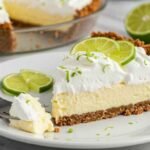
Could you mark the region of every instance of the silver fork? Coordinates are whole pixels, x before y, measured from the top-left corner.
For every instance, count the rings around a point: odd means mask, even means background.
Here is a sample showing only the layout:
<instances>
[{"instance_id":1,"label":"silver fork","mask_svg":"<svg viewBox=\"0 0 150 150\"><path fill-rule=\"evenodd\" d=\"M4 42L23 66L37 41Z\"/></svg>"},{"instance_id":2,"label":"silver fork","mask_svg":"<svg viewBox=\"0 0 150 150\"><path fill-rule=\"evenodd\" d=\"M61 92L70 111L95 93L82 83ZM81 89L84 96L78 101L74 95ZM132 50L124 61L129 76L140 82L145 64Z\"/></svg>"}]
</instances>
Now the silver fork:
<instances>
[{"instance_id":1,"label":"silver fork","mask_svg":"<svg viewBox=\"0 0 150 150\"><path fill-rule=\"evenodd\" d=\"M6 101L1 98L0 99L0 118L8 120L12 119L15 120L20 120L18 118L10 116L9 113L10 108L11 106L11 102Z\"/></svg>"}]
</instances>

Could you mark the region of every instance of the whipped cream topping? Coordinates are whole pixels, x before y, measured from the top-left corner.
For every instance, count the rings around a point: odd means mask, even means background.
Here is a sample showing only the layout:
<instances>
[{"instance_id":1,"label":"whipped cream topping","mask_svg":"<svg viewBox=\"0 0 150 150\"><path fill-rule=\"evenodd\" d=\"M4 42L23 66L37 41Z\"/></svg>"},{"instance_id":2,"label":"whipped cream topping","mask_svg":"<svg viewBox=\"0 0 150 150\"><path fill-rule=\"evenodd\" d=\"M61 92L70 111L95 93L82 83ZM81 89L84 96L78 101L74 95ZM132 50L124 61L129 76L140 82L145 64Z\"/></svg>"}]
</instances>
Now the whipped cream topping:
<instances>
[{"instance_id":1,"label":"whipped cream topping","mask_svg":"<svg viewBox=\"0 0 150 150\"><path fill-rule=\"evenodd\" d=\"M4 5L3 4L3 0L0 0L0 22L1 24L8 23L10 22L8 14L5 9Z\"/></svg>"},{"instance_id":2,"label":"whipped cream topping","mask_svg":"<svg viewBox=\"0 0 150 150\"><path fill-rule=\"evenodd\" d=\"M75 54L77 55L70 55L65 58L62 63L61 66L58 67L58 71L55 79L54 92L54 93L71 92L76 93L74 92L87 91L92 91L105 86L106 87L110 87L111 85L119 83L123 81L125 74L125 73L116 62L107 57L101 53L92 53L88 54L83 52L79 53Z\"/></svg>"},{"instance_id":3,"label":"whipped cream topping","mask_svg":"<svg viewBox=\"0 0 150 150\"><path fill-rule=\"evenodd\" d=\"M150 81L150 56L146 55L146 53L144 49L140 47L136 47L136 58L128 64L123 68L124 70L124 71L128 73L128 77L126 78L126 82L130 84L136 84L148 82Z\"/></svg>"},{"instance_id":4,"label":"whipped cream topping","mask_svg":"<svg viewBox=\"0 0 150 150\"><path fill-rule=\"evenodd\" d=\"M65 92L72 92L72 93L84 91L93 91L103 87L107 87L109 88L113 85L122 83L125 84L135 84L149 82L150 80L150 57L146 55L144 49L140 47L136 47L136 58L130 62L130 63L123 67L121 67L118 63L107 57L104 54L100 53L93 52L88 54L89 53L82 52L78 53L75 55L67 55L61 64L57 69L57 73L55 79L54 91L54 95L57 94Z\"/></svg>"},{"instance_id":5,"label":"whipped cream topping","mask_svg":"<svg viewBox=\"0 0 150 150\"><path fill-rule=\"evenodd\" d=\"M11 106L9 114L14 117L16 117L21 120L26 121L38 122L42 117L46 117L48 121L49 120L51 119L51 115L45 112L45 110L41 105L38 100L40 99L30 96L32 95L26 94L21 94L17 97L15 97L15 99Z\"/></svg>"},{"instance_id":6,"label":"whipped cream topping","mask_svg":"<svg viewBox=\"0 0 150 150\"><path fill-rule=\"evenodd\" d=\"M74 15L76 12L76 10L79 10L83 8L92 2L92 0L29 0L31 1L25 0L5 0L6 2L22 4L30 8L30 7L33 8L37 8L52 14L61 15Z\"/></svg>"}]
</instances>

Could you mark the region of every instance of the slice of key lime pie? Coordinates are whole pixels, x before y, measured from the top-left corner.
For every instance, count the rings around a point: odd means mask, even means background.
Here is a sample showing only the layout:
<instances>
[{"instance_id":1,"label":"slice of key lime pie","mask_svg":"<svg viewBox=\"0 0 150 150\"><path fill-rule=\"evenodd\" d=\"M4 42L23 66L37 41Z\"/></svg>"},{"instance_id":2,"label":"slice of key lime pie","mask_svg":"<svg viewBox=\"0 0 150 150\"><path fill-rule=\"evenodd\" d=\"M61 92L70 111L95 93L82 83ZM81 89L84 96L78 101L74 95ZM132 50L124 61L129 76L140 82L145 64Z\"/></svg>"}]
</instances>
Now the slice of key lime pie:
<instances>
[{"instance_id":1,"label":"slice of key lime pie","mask_svg":"<svg viewBox=\"0 0 150 150\"><path fill-rule=\"evenodd\" d=\"M122 115L140 114L145 111L150 111L150 57L146 53L146 46L141 42L137 40L133 40L122 38L115 39L111 33L107 34L107 38L104 38L105 34L102 35L102 37L94 37L83 41L76 45L68 56L65 57L60 65L57 69L57 73L55 79L54 91L54 95L52 99L52 115L57 125L71 125L79 123L83 123L102 119L111 118L115 116ZM114 39L116 40L112 40L111 37Z\"/></svg>"},{"instance_id":2,"label":"slice of key lime pie","mask_svg":"<svg viewBox=\"0 0 150 150\"><path fill-rule=\"evenodd\" d=\"M31 96L32 95L26 94L22 94L17 97L15 97L15 99L11 107L10 111L10 115L16 119L10 119L10 126L11 126L18 129L28 132L38 134L42 134L46 132L49 132L54 131L54 127L52 122L51 119L51 115L48 113L47 113L38 100L39 99Z\"/></svg>"}]
</instances>

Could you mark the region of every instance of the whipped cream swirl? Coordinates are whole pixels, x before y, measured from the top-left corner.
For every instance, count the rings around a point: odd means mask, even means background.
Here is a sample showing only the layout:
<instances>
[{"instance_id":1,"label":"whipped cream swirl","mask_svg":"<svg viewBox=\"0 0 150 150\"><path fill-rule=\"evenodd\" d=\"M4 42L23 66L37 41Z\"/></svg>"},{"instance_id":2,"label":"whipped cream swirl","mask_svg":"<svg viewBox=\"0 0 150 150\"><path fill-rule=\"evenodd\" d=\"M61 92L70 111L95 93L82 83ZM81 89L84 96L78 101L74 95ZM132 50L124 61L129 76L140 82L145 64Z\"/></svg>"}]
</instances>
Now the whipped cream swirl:
<instances>
[{"instance_id":1,"label":"whipped cream swirl","mask_svg":"<svg viewBox=\"0 0 150 150\"><path fill-rule=\"evenodd\" d=\"M111 85L119 83L123 81L126 74L116 62L107 57L101 53L92 53L88 54L83 52L79 53L75 54L77 55L70 55L66 57L62 63L58 68L58 71L55 80L54 93L71 92L76 93L74 92L87 91L92 91L102 87L111 87Z\"/></svg>"},{"instance_id":2,"label":"whipped cream swirl","mask_svg":"<svg viewBox=\"0 0 150 150\"><path fill-rule=\"evenodd\" d=\"M3 4L3 0L0 0L0 22L1 24L8 23L10 22L8 14L5 9L4 5Z\"/></svg>"},{"instance_id":3,"label":"whipped cream swirl","mask_svg":"<svg viewBox=\"0 0 150 150\"><path fill-rule=\"evenodd\" d=\"M57 69L57 73L55 79L54 91L54 95L57 94L65 92L70 92L74 93L84 91L88 91L88 92L96 90L100 88L105 87L109 88L113 85L118 84L136 84L150 82L150 56L146 55L144 49L140 47L136 47L136 58L133 60L128 64L122 67L118 63L101 53L91 52L93 53L88 53L82 52L78 53L75 55L69 55L65 57L61 64Z\"/></svg>"},{"instance_id":4,"label":"whipped cream swirl","mask_svg":"<svg viewBox=\"0 0 150 150\"><path fill-rule=\"evenodd\" d=\"M148 82L150 82L150 56L147 55L144 49L140 47L136 47L136 58L128 64L127 65L123 67L123 69L128 75L126 82L130 84L138 84Z\"/></svg>"},{"instance_id":5,"label":"whipped cream swirl","mask_svg":"<svg viewBox=\"0 0 150 150\"><path fill-rule=\"evenodd\" d=\"M39 101L38 100L40 99L30 96L32 95L26 94L21 94L17 97L15 97L15 99L13 103L12 104L9 114L14 117L16 117L21 120L25 121L29 121L38 122L41 117L47 117L47 120L50 120L51 119L51 115L45 112L45 110L41 105Z\"/></svg>"}]
</instances>

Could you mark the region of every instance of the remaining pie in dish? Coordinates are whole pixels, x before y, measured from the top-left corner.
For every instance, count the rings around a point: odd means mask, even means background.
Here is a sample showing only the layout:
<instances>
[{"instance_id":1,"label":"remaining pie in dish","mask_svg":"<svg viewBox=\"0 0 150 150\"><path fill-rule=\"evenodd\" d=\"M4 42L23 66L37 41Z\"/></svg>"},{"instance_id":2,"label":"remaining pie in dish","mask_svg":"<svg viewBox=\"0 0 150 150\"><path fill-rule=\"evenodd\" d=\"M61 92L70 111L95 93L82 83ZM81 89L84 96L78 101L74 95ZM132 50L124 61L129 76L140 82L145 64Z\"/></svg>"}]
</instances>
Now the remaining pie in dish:
<instances>
[{"instance_id":1,"label":"remaining pie in dish","mask_svg":"<svg viewBox=\"0 0 150 150\"><path fill-rule=\"evenodd\" d=\"M13 27L12 26L12 21L14 26L19 25L19 27L24 26L24 25L28 27L35 26L42 26L56 24L65 22L70 21L74 19L89 15L96 11L100 8L101 4L101 0L81 0L83 1L77 0L39 0L41 1L33 0L28 1L26 0L0 0L0 8L1 6L0 15L0 26L1 30L0 35L0 51L10 51L14 49L15 49L16 43L16 39L14 35ZM70 29L70 26L65 28L65 29L65 31ZM64 29L60 29L63 31Z\"/></svg>"},{"instance_id":2,"label":"remaining pie in dish","mask_svg":"<svg viewBox=\"0 0 150 150\"><path fill-rule=\"evenodd\" d=\"M76 17L80 16L90 15L88 14L95 11L99 8L100 4L100 1L98 0L81 0L83 1L77 0L54 0L56 1L50 0L43 0L39 1L35 0L31 0L30 2L26 0L4 0L4 3L7 11L10 16L11 19L34 25L48 25L60 23L72 20ZM89 7L91 8L91 12L88 11L87 7ZM86 9L86 13L85 11L84 9Z\"/></svg>"},{"instance_id":3,"label":"remaining pie in dish","mask_svg":"<svg viewBox=\"0 0 150 150\"><path fill-rule=\"evenodd\" d=\"M111 118L120 115L126 115L139 114L145 111L149 111L150 109L150 55L148 57L150 45L144 45L143 41L129 39L118 35L114 33L102 33L93 33L91 37L105 37L113 39L117 41L126 40L124 41L129 41L134 44L135 48L135 58L124 66L120 66L117 62L102 53L96 52L79 52L73 55L69 54L65 58L57 69L57 73L55 79L54 91L54 95L52 99L52 117L54 118L56 125L62 126L65 125L71 125L80 123L84 123L97 120ZM95 48L93 44L93 49Z\"/></svg>"}]
</instances>

